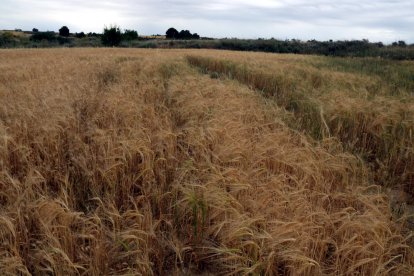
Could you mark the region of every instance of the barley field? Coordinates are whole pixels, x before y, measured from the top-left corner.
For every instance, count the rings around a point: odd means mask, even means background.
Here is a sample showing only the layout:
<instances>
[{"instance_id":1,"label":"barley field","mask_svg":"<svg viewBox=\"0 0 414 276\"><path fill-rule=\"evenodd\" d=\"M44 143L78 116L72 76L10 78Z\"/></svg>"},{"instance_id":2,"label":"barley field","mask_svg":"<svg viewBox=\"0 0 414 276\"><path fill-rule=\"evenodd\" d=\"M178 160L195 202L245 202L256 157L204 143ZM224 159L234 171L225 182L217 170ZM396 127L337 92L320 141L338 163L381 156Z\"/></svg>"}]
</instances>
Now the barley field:
<instances>
[{"instance_id":1,"label":"barley field","mask_svg":"<svg viewBox=\"0 0 414 276\"><path fill-rule=\"evenodd\" d=\"M408 210L414 201L414 148L412 135L414 123L414 62L401 62L370 58L338 58L206 50L88 49L0 50L0 274L5 275L412 275L414 271L414 243Z\"/></svg>"}]
</instances>

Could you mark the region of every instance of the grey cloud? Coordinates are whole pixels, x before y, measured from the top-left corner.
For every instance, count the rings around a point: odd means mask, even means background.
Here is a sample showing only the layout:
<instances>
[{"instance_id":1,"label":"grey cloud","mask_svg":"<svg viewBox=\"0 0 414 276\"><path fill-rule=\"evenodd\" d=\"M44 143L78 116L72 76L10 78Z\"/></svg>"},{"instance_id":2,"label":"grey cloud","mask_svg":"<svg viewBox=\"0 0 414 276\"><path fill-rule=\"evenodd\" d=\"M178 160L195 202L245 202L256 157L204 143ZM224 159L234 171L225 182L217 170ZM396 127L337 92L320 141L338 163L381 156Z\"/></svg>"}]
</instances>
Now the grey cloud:
<instances>
[{"instance_id":1,"label":"grey cloud","mask_svg":"<svg viewBox=\"0 0 414 276\"><path fill-rule=\"evenodd\" d=\"M0 28L27 28L42 21L52 29L56 29L60 24L73 25L72 29L88 31L100 31L104 24L117 23L126 28L136 28L142 33L163 33L169 27L186 28L204 35L219 37L268 37L310 39L345 39L366 38L388 42L397 39L403 39L414 43L414 34L410 29L414 22L414 17L411 13L414 9L414 1L400 0L388 1L348 0L337 2L322 0L309 1L297 0L258 0L254 1L244 0L215 0L207 1L173 0L147 0L89 1L73 0L61 1L41 0L37 1L17 0L3 0L0 9L3 18L0 18Z\"/></svg>"}]
</instances>

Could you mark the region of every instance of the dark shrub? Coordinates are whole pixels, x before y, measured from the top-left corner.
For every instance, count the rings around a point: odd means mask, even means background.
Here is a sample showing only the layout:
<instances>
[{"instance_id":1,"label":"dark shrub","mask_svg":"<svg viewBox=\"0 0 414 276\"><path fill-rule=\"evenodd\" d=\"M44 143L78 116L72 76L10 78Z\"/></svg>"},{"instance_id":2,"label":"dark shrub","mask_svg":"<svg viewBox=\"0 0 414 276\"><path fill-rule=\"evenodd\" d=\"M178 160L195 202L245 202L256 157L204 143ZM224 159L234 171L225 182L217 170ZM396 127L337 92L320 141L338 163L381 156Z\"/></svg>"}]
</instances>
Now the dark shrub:
<instances>
[{"instance_id":1,"label":"dark shrub","mask_svg":"<svg viewBox=\"0 0 414 276\"><path fill-rule=\"evenodd\" d=\"M66 26L62 26L59 30L59 35L64 37L68 37L70 33L69 28Z\"/></svg>"},{"instance_id":2,"label":"dark shrub","mask_svg":"<svg viewBox=\"0 0 414 276\"><path fill-rule=\"evenodd\" d=\"M85 33L83 32L79 32L81 33L75 33L75 37L78 38L82 38L86 37Z\"/></svg>"},{"instance_id":3,"label":"dark shrub","mask_svg":"<svg viewBox=\"0 0 414 276\"><path fill-rule=\"evenodd\" d=\"M98 34L94 32L90 32L86 35L89 37L101 37L101 34Z\"/></svg>"},{"instance_id":4,"label":"dark shrub","mask_svg":"<svg viewBox=\"0 0 414 276\"><path fill-rule=\"evenodd\" d=\"M67 44L71 43L70 42L70 39L66 37L59 36L58 38L57 36L57 40L60 45Z\"/></svg>"},{"instance_id":5,"label":"dark shrub","mask_svg":"<svg viewBox=\"0 0 414 276\"><path fill-rule=\"evenodd\" d=\"M48 32L39 32L35 33L31 36L31 40L36 41L40 41L44 40L51 41L55 41L56 39L55 33L50 31L46 31Z\"/></svg>"},{"instance_id":6,"label":"dark shrub","mask_svg":"<svg viewBox=\"0 0 414 276\"><path fill-rule=\"evenodd\" d=\"M0 34L0 46L3 47L8 47L13 46L14 39L14 35L10 32L6 32L2 34Z\"/></svg>"},{"instance_id":7,"label":"dark shrub","mask_svg":"<svg viewBox=\"0 0 414 276\"><path fill-rule=\"evenodd\" d=\"M104 30L102 37L102 41L103 45L108 46L118 46L120 43L122 39L122 35L119 27L117 26L110 26L109 28L105 27Z\"/></svg>"},{"instance_id":8,"label":"dark shrub","mask_svg":"<svg viewBox=\"0 0 414 276\"><path fill-rule=\"evenodd\" d=\"M166 32L166 38L169 39L177 39L179 34L179 32L174 28L169 28Z\"/></svg>"},{"instance_id":9,"label":"dark shrub","mask_svg":"<svg viewBox=\"0 0 414 276\"><path fill-rule=\"evenodd\" d=\"M138 35L137 31L133 30L128 30L126 29L122 35L122 39L124 40L128 40L129 41L138 39Z\"/></svg>"},{"instance_id":10,"label":"dark shrub","mask_svg":"<svg viewBox=\"0 0 414 276\"><path fill-rule=\"evenodd\" d=\"M189 30L181 30L178 35L178 38L181 39L191 39L192 37L192 35Z\"/></svg>"},{"instance_id":11,"label":"dark shrub","mask_svg":"<svg viewBox=\"0 0 414 276\"><path fill-rule=\"evenodd\" d=\"M406 47L407 45L405 41L398 41L398 46L401 47Z\"/></svg>"}]
</instances>

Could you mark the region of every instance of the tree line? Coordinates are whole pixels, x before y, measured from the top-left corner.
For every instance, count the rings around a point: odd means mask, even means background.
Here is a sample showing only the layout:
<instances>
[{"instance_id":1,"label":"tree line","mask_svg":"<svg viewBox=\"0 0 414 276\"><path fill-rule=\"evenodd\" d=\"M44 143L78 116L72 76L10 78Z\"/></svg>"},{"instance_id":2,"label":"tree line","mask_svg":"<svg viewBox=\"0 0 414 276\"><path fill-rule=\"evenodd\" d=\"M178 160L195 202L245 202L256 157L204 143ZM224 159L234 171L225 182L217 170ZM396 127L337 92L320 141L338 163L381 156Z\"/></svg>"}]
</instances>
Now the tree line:
<instances>
[{"instance_id":1,"label":"tree line","mask_svg":"<svg viewBox=\"0 0 414 276\"><path fill-rule=\"evenodd\" d=\"M337 56L356 56L360 57L367 56L404 60L405 59L414 60L414 44L409 45L404 41L397 41L387 46L381 42L375 43L365 40L335 41L322 41L312 40L304 41L300 40L256 39L252 40L246 39L216 39L202 38L196 33L192 33L188 30L183 30L179 31L171 26L165 33L165 39L155 39L140 37L137 31L127 29L123 30L118 26L114 26L104 27L103 33L87 33L81 32L72 34L67 26L62 26L57 33L51 31L41 32L37 28L33 28L31 32L24 32L18 28L14 32L21 32L31 35L26 37L13 35L13 32L4 32L0 34L0 48L19 47L56 47L60 46L73 47L100 47L104 46L111 47L117 46L124 47L149 48L201 48L231 50L246 51L256 51L276 53L314 54L318 55Z\"/></svg>"},{"instance_id":2,"label":"tree line","mask_svg":"<svg viewBox=\"0 0 414 276\"><path fill-rule=\"evenodd\" d=\"M52 31L41 32L36 28L32 28L32 33L31 40L36 41L40 41L44 40L51 41L57 41L63 44L69 40L66 40L70 37L82 38L89 37L99 37L101 41L104 46L119 46L122 41L130 41L139 39L138 31L126 29L122 31L119 26L114 26L104 27L103 33L99 34L95 33L90 33L86 34L82 32L71 34L69 28L66 26L62 26L58 32L58 36ZM189 30L182 30L179 32L174 28L171 27L166 31L165 36L168 39L189 40L196 39L200 39L200 36L196 33L192 34Z\"/></svg>"},{"instance_id":3,"label":"tree line","mask_svg":"<svg viewBox=\"0 0 414 276\"><path fill-rule=\"evenodd\" d=\"M200 37L197 33L191 34L192 33L188 30L182 30L179 32L174 28L170 27L166 32L166 38L169 39L182 39L186 40L193 39L200 39Z\"/></svg>"}]
</instances>

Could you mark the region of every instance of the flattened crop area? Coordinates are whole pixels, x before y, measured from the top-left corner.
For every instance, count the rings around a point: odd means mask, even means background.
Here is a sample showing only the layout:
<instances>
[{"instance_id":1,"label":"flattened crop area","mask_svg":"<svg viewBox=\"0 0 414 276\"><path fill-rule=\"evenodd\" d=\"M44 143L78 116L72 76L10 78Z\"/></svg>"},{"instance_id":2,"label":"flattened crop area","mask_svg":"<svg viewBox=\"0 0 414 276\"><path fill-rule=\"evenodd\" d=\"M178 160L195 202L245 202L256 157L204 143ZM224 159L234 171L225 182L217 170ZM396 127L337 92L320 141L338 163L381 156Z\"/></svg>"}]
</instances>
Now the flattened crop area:
<instances>
[{"instance_id":1,"label":"flattened crop area","mask_svg":"<svg viewBox=\"0 0 414 276\"><path fill-rule=\"evenodd\" d=\"M218 69L203 75L188 56L216 56L219 51L102 49L51 49L45 50L0 50L0 274L109 275L175 275L208 274L311 275L408 275L414 272L414 254L410 232L393 214L387 197L370 172L371 167L340 139L333 137L333 124L317 111L316 129L310 127L312 120L297 115L306 113L300 97L296 109L287 105L292 98L284 97L295 81L282 76L278 79L286 105L258 91L258 87L246 81L222 76ZM312 94L328 86L315 68L315 74L305 81L312 84ZM283 56L299 68L305 57ZM266 83L268 78L251 80ZM333 108L326 108L328 114L333 114ZM263 56L263 68L268 68ZM330 102L321 96L320 102ZM343 127L337 133L346 133Z\"/></svg>"}]
</instances>

